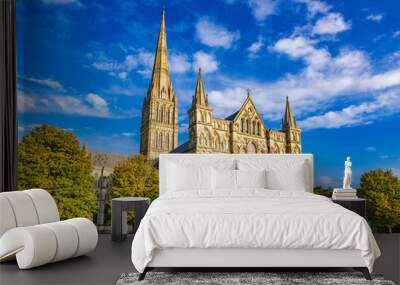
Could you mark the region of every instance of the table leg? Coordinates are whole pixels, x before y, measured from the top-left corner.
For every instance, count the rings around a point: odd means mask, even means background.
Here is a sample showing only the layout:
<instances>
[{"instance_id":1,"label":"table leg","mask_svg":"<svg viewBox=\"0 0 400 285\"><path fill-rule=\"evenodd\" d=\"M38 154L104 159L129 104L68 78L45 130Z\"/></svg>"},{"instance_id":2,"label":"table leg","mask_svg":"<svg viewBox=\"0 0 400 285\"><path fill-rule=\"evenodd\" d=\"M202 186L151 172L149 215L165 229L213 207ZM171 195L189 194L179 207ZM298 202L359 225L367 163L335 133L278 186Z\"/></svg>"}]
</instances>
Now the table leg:
<instances>
[{"instance_id":1,"label":"table leg","mask_svg":"<svg viewBox=\"0 0 400 285\"><path fill-rule=\"evenodd\" d=\"M111 211L112 221L112 240L115 241L121 241L122 239L122 206L121 204L114 201L112 201L112 207Z\"/></svg>"},{"instance_id":2,"label":"table leg","mask_svg":"<svg viewBox=\"0 0 400 285\"><path fill-rule=\"evenodd\" d=\"M149 206L149 204L146 200L145 202L136 204L135 207L134 212L135 210L135 218L133 230L133 234L135 234L138 228L140 223L146 212Z\"/></svg>"},{"instance_id":3,"label":"table leg","mask_svg":"<svg viewBox=\"0 0 400 285\"><path fill-rule=\"evenodd\" d=\"M121 240L125 240L128 233L128 214L127 216L128 212L126 211L122 211L121 218L121 224L122 228L121 233Z\"/></svg>"}]
</instances>

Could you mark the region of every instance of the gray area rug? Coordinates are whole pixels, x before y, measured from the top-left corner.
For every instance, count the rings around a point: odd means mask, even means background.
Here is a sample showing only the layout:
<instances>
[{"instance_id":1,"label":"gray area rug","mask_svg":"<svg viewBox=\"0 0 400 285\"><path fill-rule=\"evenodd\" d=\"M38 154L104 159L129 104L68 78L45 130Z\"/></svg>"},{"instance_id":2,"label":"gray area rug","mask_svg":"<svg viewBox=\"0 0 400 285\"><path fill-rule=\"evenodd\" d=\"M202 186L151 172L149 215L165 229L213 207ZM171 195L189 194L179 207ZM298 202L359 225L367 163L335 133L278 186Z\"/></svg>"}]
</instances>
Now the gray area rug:
<instances>
[{"instance_id":1,"label":"gray area rug","mask_svg":"<svg viewBox=\"0 0 400 285\"><path fill-rule=\"evenodd\" d=\"M220 284L224 285L241 284L274 284L272 285L280 284L284 285L301 284L323 284L332 285L363 284L396 285L391 281L385 280L380 276L373 275L373 281L366 280L361 273L357 272L275 272L187 272L148 272L144 280L138 281L138 273L134 273L122 274L117 283L117 285L155 284L159 285L168 284L176 285L191 284L211 284L216 285Z\"/></svg>"}]
</instances>

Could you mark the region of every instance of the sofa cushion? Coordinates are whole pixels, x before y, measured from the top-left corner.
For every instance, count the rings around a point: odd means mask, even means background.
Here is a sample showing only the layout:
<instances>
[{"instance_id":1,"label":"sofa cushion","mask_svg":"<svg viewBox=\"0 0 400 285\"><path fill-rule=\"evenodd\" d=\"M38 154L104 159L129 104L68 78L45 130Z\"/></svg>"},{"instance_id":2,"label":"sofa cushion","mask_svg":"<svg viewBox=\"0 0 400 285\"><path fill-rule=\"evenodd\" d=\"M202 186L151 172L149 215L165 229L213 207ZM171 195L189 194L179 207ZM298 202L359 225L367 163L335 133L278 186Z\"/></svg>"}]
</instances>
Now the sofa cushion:
<instances>
[{"instance_id":1,"label":"sofa cushion","mask_svg":"<svg viewBox=\"0 0 400 285\"><path fill-rule=\"evenodd\" d=\"M50 193L42 189L29 189L22 192L29 195L33 202L39 219L39 224L47 223L56 222L60 220L58 211L57 206L53 198Z\"/></svg>"},{"instance_id":2,"label":"sofa cushion","mask_svg":"<svg viewBox=\"0 0 400 285\"><path fill-rule=\"evenodd\" d=\"M0 195L0 238L6 232L11 229L16 227L16 221L12 207L9 201L5 196L1 195L2 193Z\"/></svg>"},{"instance_id":3,"label":"sofa cushion","mask_svg":"<svg viewBox=\"0 0 400 285\"><path fill-rule=\"evenodd\" d=\"M17 228L18 227L30 226L39 224L38 215L34 204L32 198L23 191L14 191L10 192L4 192L0 195L6 199L7 199L13 211L14 216Z\"/></svg>"}]
</instances>

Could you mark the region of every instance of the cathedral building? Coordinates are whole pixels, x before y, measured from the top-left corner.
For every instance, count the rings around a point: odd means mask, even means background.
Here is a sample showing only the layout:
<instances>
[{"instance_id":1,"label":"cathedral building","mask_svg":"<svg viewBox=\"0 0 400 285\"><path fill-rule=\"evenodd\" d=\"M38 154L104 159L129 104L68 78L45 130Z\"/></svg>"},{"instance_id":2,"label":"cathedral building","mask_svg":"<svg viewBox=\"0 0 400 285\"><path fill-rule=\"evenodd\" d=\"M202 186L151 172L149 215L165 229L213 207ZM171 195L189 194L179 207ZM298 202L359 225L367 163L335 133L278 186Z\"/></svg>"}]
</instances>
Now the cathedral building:
<instances>
[{"instance_id":1,"label":"cathedral building","mask_svg":"<svg viewBox=\"0 0 400 285\"><path fill-rule=\"evenodd\" d=\"M141 138L140 147L140 152L146 156L149 160L157 160L160 153L168 153L177 147L178 141L178 102L169 75L169 67L164 14L163 10L158 39L151 80L142 108Z\"/></svg>"},{"instance_id":2,"label":"cathedral building","mask_svg":"<svg viewBox=\"0 0 400 285\"><path fill-rule=\"evenodd\" d=\"M178 146L178 104L169 75L169 71L164 14L163 11L151 82L142 107L141 152L150 159L157 159L161 153L262 153L301 153L302 149L301 142L301 129L297 127L296 121L291 110L288 97L286 97L286 105L281 130L275 130L267 128L251 98L250 91L247 91L247 97L239 110L224 119L214 117L213 108L209 105L208 96L205 89L200 68L199 71L196 86L188 116L189 120L188 131L189 137L188 141Z\"/></svg>"}]
</instances>

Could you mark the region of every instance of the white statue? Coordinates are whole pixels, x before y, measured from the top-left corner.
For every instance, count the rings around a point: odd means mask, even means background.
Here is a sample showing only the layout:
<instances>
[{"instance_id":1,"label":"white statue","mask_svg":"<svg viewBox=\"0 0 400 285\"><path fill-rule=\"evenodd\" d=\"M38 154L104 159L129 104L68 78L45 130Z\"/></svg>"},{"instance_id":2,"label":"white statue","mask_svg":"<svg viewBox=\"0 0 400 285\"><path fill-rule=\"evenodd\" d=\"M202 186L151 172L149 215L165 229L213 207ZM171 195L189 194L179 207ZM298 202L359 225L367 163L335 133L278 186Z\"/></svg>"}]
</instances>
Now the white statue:
<instances>
[{"instance_id":1,"label":"white statue","mask_svg":"<svg viewBox=\"0 0 400 285\"><path fill-rule=\"evenodd\" d=\"M351 186L352 168L351 170L352 164L352 163L349 156L346 160L345 163L345 167L343 183L343 189L352 189Z\"/></svg>"}]
</instances>

